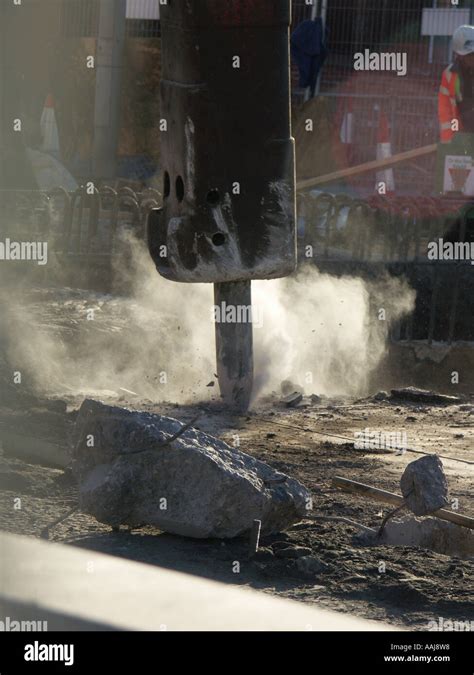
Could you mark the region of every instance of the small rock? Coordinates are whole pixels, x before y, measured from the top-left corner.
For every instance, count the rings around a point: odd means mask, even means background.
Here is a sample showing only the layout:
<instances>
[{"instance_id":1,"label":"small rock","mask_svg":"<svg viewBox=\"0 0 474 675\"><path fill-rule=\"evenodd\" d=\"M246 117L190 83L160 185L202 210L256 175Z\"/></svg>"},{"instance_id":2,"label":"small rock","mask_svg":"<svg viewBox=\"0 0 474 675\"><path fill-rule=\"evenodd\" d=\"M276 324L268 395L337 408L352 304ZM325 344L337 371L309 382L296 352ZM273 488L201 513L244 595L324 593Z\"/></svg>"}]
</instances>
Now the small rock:
<instances>
[{"instance_id":1,"label":"small rock","mask_svg":"<svg viewBox=\"0 0 474 675\"><path fill-rule=\"evenodd\" d=\"M320 561L320 559L316 557L311 555L306 555L308 556L300 557L296 562L296 567L303 576L307 578L314 578L314 576L321 574L327 571L328 566Z\"/></svg>"},{"instance_id":2,"label":"small rock","mask_svg":"<svg viewBox=\"0 0 474 675\"><path fill-rule=\"evenodd\" d=\"M267 433L266 438L269 439L275 438L277 435L276 433L270 432L271 433Z\"/></svg>"},{"instance_id":3,"label":"small rock","mask_svg":"<svg viewBox=\"0 0 474 675\"><path fill-rule=\"evenodd\" d=\"M407 422L412 422L412 423L417 421L417 417L413 416L407 416L406 419Z\"/></svg>"},{"instance_id":4,"label":"small rock","mask_svg":"<svg viewBox=\"0 0 474 675\"><path fill-rule=\"evenodd\" d=\"M312 551L310 548L297 546L292 546L290 547L278 549L275 551L275 555L277 558L296 559L311 555Z\"/></svg>"},{"instance_id":5,"label":"small rock","mask_svg":"<svg viewBox=\"0 0 474 675\"><path fill-rule=\"evenodd\" d=\"M401 491L410 510L417 516L428 515L444 507L448 502L448 486L441 459L436 455L429 455L410 463L406 468L400 482Z\"/></svg>"},{"instance_id":6,"label":"small rock","mask_svg":"<svg viewBox=\"0 0 474 675\"><path fill-rule=\"evenodd\" d=\"M374 401L380 401L388 399L389 396L387 392L383 391L381 391L377 393L372 397Z\"/></svg>"},{"instance_id":7,"label":"small rock","mask_svg":"<svg viewBox=\"0 0 474 675\"><path fill-rule=\"evenodd\" d=\"M362 575L354 574L354 575L347 577L342 580L343 583L360 583L367 580L367 577L366 577Z\"/></svg>"},{"instance_id":8,"label":"small rock","mask_svg":"<svg viewBox=\"0 0 474 675\"><path fill-rule=\"evenodd\" d=\"M302 403L301 402L303 398L303 394L299 392L294 392L282 398L282 403L286 405L288 407L294 407L300 403Z\"/></svg>"},{"instance_id":9,"label":"small rock","mask_svg":"<svg viewBox=\"0 0 474 675\"><path fill-rule=\"evenodd\" d=\"M278 540L270 544L272 548L275 551L280 549L284 549L292 546L292 544L287 540Z\"/></svg>"},{"instance_id":10,"label":"small rock","mask_svg":"<svg viewBox=\"0 0 474 675\"><path fill-rule=\"evenodd\" d=\"M312 394L310 398L312 403L315 404L321 404L322 400L321 396L314 394Z\"/></svg>"}]
</instances>

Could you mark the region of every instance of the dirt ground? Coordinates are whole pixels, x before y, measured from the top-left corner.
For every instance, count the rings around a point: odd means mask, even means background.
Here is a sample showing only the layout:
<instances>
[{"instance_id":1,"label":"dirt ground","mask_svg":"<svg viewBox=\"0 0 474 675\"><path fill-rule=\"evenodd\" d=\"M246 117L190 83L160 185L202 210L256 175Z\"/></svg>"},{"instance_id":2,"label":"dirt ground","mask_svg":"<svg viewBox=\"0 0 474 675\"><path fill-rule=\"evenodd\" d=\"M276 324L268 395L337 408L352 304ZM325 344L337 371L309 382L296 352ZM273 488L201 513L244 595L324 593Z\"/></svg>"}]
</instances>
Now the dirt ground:
<instances>
[{"instance_id":1,"label":"dirt ground","mask_svg":"<svg viewBox=\"0 0 474 675\"><path fill-rule=\"evenodd\" d=\"M252 587L267 593L416 630L427 630L428 622L440 618L464 621L474 621L474 557L463 557L426 548L367 543L357 526L325 518L343 517L376 529L390 508L332 487L333 476L343 476L400 494L399 481L405 465L421 455L388 451L354 450L354 433L367 429L385 431L406 431L409 448L442 454L452 499L458 499L460 512L474 517L472 482L474 471L474 397L466 396L460 404L444 406L370 399L359 401L323 399L317 403L305 398L300 408L285 408L278 395L260 402L246 416L234 417L217 401L195 406L159 405L123 395L114 399L112 392L107 402L167 415L185 422L200 414L196 426L233 444L239 441L241 449L303 482L312 492L314 503L308 518L284 533L263 539L256 558L248 558L248 540L195 540L169 535L150 528L114 531L84 514L76 513L50 531L51 540L239 585ZM57 463L66 457L69 435L80 400L72 397L63 402L23 398L16 400L4 398L0 412L0 433L3 451L0 460L0 529L33 537L76 504L77 492L69 470L44 465ZM282 542L310 550L317 563L311 573L299 571L294 558L281 557ZM37 457L48 449L48 462ZM240 572L235 573L234 561L240 561Z\"/></svg>"}]
</instances>

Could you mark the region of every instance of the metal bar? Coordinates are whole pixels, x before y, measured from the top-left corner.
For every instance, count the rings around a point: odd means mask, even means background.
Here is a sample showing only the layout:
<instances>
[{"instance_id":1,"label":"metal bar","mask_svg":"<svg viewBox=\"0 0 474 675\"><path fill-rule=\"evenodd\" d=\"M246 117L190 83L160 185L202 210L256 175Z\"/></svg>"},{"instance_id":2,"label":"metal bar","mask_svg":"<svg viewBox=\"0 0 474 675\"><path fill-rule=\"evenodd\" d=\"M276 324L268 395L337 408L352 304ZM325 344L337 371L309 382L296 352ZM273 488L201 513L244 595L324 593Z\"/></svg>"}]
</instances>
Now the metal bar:
<instances>
[{"instance_id":1,"label":"metal bar","mask_svg":"<svg viewBox=\"0 0 474 675\"><path fill-rule=\"evenodd\" d=\"M342 477L336 476L332 481L333 486L354 493L369 497L375 500L375 501L393 505L397 507L401 506L404 502L404 498L394 493L348 479ZM470 529L474 529L474 518L443 509L441 509L430 515L438 518Z\"/></svg>"},{"instance_id":2,"label":"metal bar","mask_svg":"<svg viewBox=\"0 0 474 675\"><path fill-rule=\"evenodd\" d=\"M301 190L315 187L319 185L327 184L347 177L351 177L365 173L395 166L395 165L420 157L430 155L437 152L438 144L434 144L400 153L389 158L381 160L376 160L321 176L300 181L297 185L297 189Z\"/></svg>"},{"instance_id":3,"label":"metal bar","mask_svg":"<svg viewBox=\"0 0 474 675\"><path fill-rule=\"evenodd\" d=\"M253 345L251 287L251 281L231 282L214 284L215 300L218 315L215 319L216 351L218 381L222 397L229 406L240 411L247 410L251 397L253 385ZM234 319L229 318L228 311L234 312Z\"/></svg>"}]
</instances>

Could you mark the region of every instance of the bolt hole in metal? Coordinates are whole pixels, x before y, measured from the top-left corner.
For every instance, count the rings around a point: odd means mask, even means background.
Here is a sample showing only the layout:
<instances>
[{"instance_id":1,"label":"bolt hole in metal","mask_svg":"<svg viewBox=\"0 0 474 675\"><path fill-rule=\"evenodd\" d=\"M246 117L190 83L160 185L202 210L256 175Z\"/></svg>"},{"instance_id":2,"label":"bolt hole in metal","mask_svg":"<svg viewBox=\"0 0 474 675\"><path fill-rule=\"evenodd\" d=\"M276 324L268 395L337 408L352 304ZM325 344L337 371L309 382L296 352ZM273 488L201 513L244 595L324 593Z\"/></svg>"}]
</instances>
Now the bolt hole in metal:
<instances>
[{"instance_id":1,"label":"bolt hole in metal","mask_svg":"<svg viewBox=\"0 0 474 675\"><path fill-rule=\"evenodd\" d=\"M206 198L207 202L210 206L215 206L219 204L220 202L220 194L218 189L211 189L207 194Z\"/></svg>"},{"instance_id":2,"label":"bolt hole in metal","mask_svg":"<svg viewBox=\"0 0 474 675\"><path fill-rule=\"evenodd\" d=\"M176 195L178 202L182 202L184 198L185 191L183 178L179 175L176 180Z\"/></svg>"},{"instance_id":3,"label":"bolt hole in metal","mask_svg":"<svg viewBox=\"0 0 474 675\"><path fill-rule=\"evenodd\" d=\"M214 246L219 247L224 245L226 240L226 238L224 234L220 232L216 232L212 237L212 242Z\"/></svg>"},{"instance_id":4,"label":"bolt hole in metal","mask_svg":"<svg viewBox=\"0 0 474 675\"><path fill-rule=\"evenodd\" d=\"M166 171L164 174L164 179L163 194L164 198L168 198L170 196L171 188L170 174Z\"/></svg>"}]
</instances>

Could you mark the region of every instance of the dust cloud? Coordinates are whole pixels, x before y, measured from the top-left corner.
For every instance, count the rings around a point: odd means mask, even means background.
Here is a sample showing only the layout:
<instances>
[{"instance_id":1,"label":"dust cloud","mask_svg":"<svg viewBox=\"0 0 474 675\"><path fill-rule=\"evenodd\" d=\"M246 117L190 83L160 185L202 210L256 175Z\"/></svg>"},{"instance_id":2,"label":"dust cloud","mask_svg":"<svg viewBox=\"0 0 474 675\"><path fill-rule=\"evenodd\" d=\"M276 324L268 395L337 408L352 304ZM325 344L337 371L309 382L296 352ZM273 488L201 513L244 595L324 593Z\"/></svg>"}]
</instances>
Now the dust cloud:
<instances>
[{"instance_id":1,"label":"dust cloud","mask_svg":"<svg viewBox=\"0 0 474 675\"><path fill-rule=\"evenodd\" d=\"M106 295L74 289L44 289L1 293L2 349L11 370L22 372L22 383L41 393L59 396L78 396L115 397L132 392L145 399L181 403L219 398L214 349L213 294L212 285L172 283L159 277L143 242L133 241L128 248L127 278L123 279L125 265L117 263L116 276L130 289L126 295ZM389 326L413 307L415 294L403 281L391 278L369 283L357 278L337 278L319 273L315 267L307 267L289 279L253 282L253 300L259 321L254 327L255 373L255 398L280 390L281 381L288 378L303 387L308 394L359 395L366 393L369 379L385 353ZM385 311L385 320L380 320L380 310Z\"/></svg>"}]
</instances>

